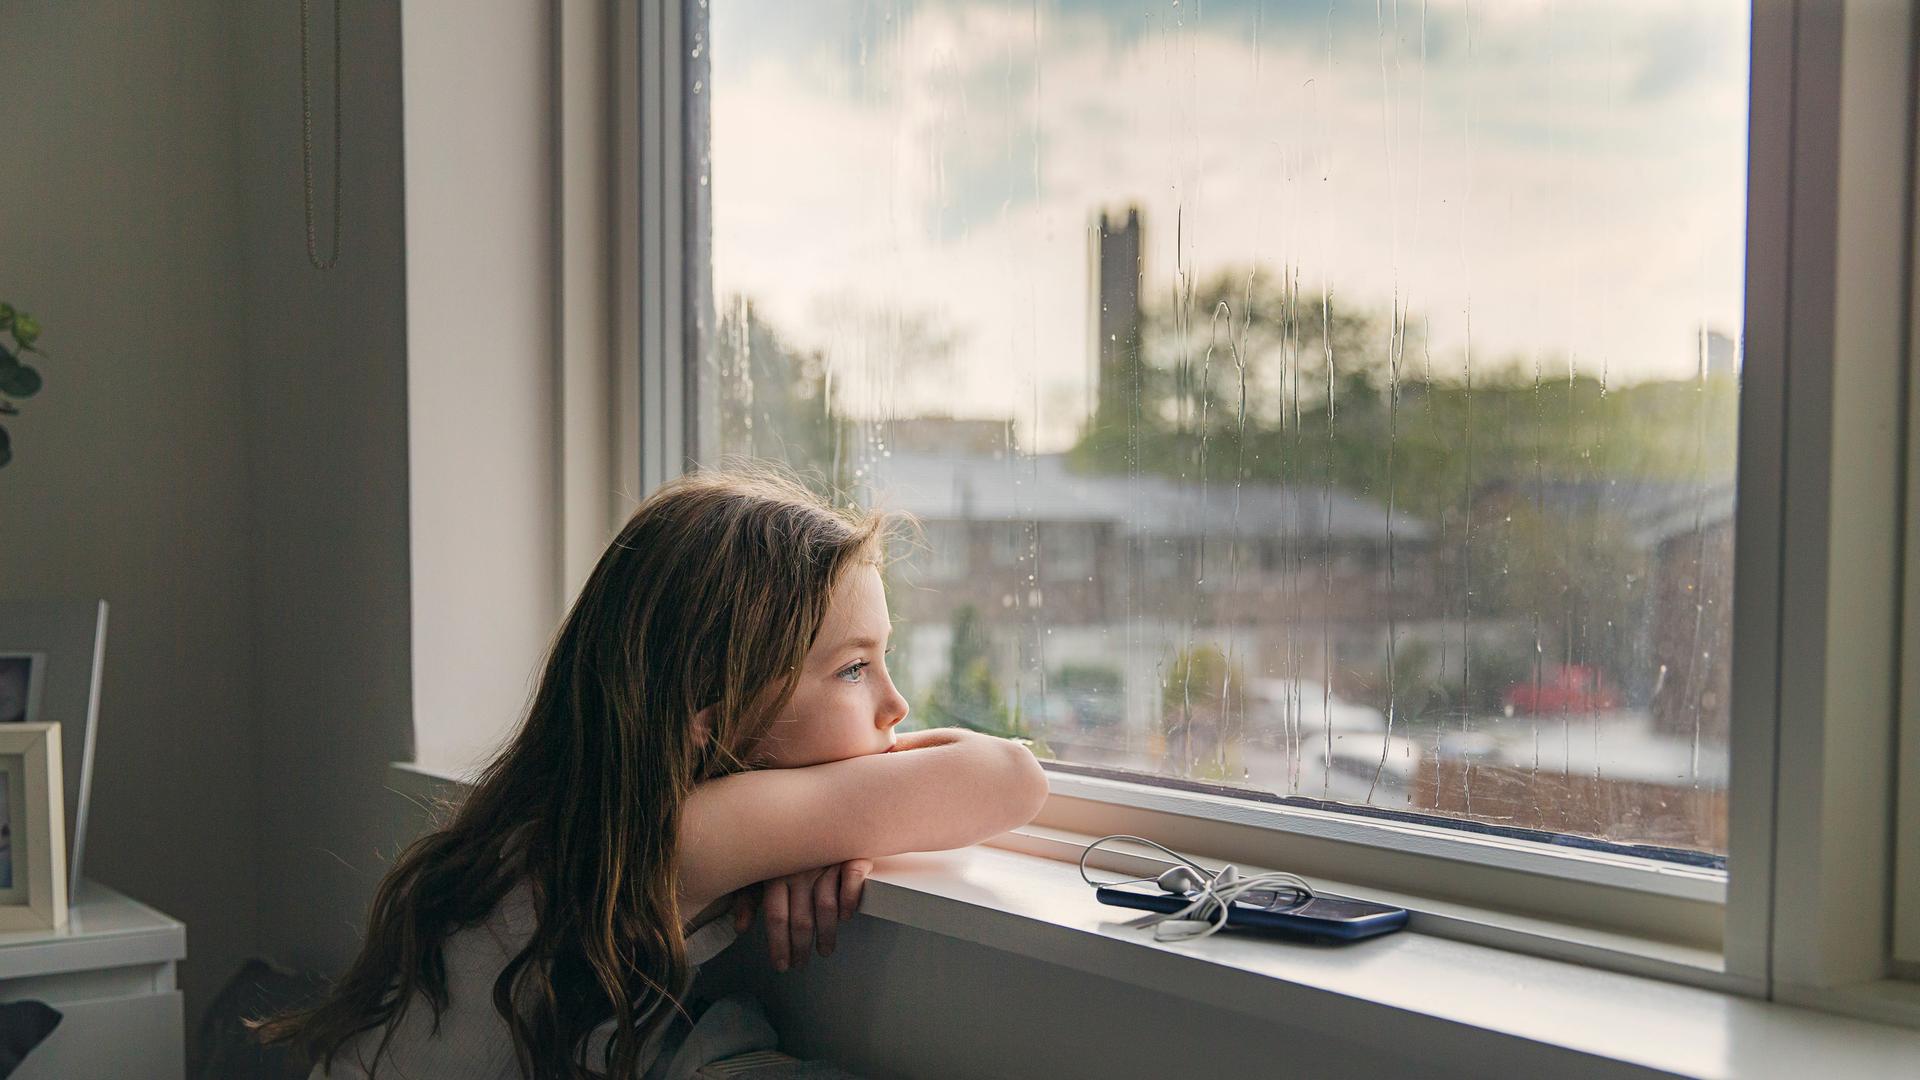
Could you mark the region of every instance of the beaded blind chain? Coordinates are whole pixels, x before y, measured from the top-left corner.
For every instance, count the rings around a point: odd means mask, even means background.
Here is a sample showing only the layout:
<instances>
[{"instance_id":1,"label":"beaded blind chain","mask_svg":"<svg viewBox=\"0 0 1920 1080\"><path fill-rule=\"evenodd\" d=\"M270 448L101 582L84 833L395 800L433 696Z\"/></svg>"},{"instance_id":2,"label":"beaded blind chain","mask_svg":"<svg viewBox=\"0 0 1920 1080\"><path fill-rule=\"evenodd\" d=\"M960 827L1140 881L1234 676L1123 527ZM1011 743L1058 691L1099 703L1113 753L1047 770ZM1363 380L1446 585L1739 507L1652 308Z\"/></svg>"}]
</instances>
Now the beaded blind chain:
<instances>
[{"instance_id":1,"label":"beaded blind chain","mask_svg":"<svg viewBox=\"0 0 1920 1080\"><path fill-rule=\"evenodd\" d=\"M302 157L307 257L316 270L326 271L333 268L339 257L342 209L341 139L341 33L340 0L333 0L333 151L332 217L330 252L324 261L319 256L315 222L312 152L312 94L310 72L310 0L300 0L300 57L302 116Z\"/></svg>"}]
</instances>

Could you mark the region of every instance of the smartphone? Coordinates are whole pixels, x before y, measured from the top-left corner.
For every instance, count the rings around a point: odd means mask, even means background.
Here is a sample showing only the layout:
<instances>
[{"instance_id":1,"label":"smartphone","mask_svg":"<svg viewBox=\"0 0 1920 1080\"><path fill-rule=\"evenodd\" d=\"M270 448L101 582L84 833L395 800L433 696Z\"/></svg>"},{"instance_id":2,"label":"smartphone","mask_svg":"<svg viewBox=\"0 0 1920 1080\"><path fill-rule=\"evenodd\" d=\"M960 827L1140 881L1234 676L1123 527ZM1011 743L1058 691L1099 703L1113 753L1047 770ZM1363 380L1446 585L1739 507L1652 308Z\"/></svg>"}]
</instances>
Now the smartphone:
<instances>
[{"instance_id":1,"label":"smartphone","mask_svg":"<svg viewBox=\"0 0 1920 1080\"><path fill-rule=\"evenodd\" d=\"M1409 912L1398 907L1329 894L1317 894L1303 903L1294 894L1281 890L1250 890L1229 906L1227 928L1246 929L1287 936L1343 941L1359 940L1402 929L1406 924ZM1190 905L1199 894L1177 894L1116 886L1102 886L1095 891L1100 903L1149 911L1174 913Z\"/></svg>"}]
</instances>

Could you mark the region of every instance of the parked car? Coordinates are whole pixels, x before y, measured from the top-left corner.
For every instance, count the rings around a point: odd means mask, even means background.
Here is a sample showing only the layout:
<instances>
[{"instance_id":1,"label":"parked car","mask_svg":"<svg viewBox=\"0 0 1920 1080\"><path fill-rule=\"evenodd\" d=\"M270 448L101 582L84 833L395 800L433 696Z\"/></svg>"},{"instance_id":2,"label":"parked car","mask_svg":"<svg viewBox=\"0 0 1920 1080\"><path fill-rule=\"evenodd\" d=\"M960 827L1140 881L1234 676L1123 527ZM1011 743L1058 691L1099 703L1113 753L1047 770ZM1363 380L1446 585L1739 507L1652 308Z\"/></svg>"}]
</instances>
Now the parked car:
<instances>
[{"instance_id":1,"label":"parked car","mask_svg":"<svg viewBox=\"0 0 1920 1080\"><path fill-rule=\"evenodd\" d=\"M1312 736L1302 742L1297 766L1297 780L1291 794L1357 804L1403 809L1410 805L1423 752L1416 740L1398 735L1389 736L1381 732L1368 737L1356 734L1338 736L1330 749L1324 736Z\"/></svg>"},{"instance_id":2,"label":"parked car","mask_svg":"<svg viewBox=\"0 0 1920 1080\"><path fill-rule=\"evenodd\" d=\"M1328 692L1324 684L1313 680L1254 678L1247 682L1248 716L1252 732L1261 735L1277 732L1290 732L1295 739L1332 730L1336 737L1351 733L1384 733L1387 727L1385 715L1378 709L1347 701Z\"/></svg>"},{"instance_id":3,"label":"parked car","mask_svg":"<svg viewBox=\"0 0 1920 1080\"><path fill-rule=\"evenodd\" d=\"M1276 792L1361 804L1399 808L1409 804L1422 752L1416 741L1398 732L1389 735L1386 716L1379 709L1348 701L1328 692L1324 684L1314 680L1250 679L1247 685L1249 732L1247 748L1248 780Z\"/></svg>"},{"instance_id":4,"label":"parked car","mask_svg":"<svg viewBox=\"0 0 1920 1080\"><path fill-rule=\"evenodd\" d=\"M1503 696L1504 711L1508 716L1553 713L1610 711L1620 707L1620 695L1597 668L1576 664L1551 664L1543 667L1539 679L1519 682L1507 688Z\"/></svg>"}]
</instances>

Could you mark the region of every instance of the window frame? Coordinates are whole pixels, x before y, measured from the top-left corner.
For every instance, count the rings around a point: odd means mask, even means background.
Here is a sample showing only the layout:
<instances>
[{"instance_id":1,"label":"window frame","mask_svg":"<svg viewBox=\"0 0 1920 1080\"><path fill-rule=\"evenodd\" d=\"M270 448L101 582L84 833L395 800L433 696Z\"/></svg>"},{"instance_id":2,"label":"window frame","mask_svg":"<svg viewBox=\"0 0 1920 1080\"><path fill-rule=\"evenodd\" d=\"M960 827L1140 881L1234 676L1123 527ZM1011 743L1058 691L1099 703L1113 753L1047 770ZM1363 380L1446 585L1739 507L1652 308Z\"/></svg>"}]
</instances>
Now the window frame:
<instances>
[{"instance_id":1,"label":"window frame","mask_svg":"<svg viewBox=\"0 0 1920 1080\"><path fill-rule=\"evenodd\" d=\"M1727 990L1920 1023L1920 1007L1887 1005L1897 937L1903 960L1920 961L1920 855L1902 861L1895 923L1894 780L1842 772L1846 761L1894 760L1898 675L1920 660L1914 632L1863 658L1843 650L1876 630L1891 639L1920 616L1920 552L1901 546L1902 496L1920 499L1904 467L1906 423L1920 424L1920 393L1910 398L1905 374L1912 273L1914 0L1753 0L1752 13L1745 319L1736 515L1728 871L1722 876L1626 857L1084 776L1050 768L1052 796L1037 825L1082 832L1143 831L1192 850L1410 895L1429 895L1550 925L1597 927L1619 934L1616 945L1582 954L1587 963L1646 971L1649 961L1632 939L1710 950L1716 964L1653 964L1654 974ZM697 329L687 319L689 221L697 209L684 166L691 160L688 83L686 7L624 0L616 6L614 145L616 448L624 490L642 493L681 471L695 455ZM1910 687L1904 703L1902 835L1920 837L1920 728ZM1835 492L1857 491L1875 468L1891 475L1888 505L1840 511ZM1808 866L1841 869L1848 887L1775 869ZM1864 830L1888 841L1856 852L1843 842ZM1824 812L1781 814L1780 802ZM1903 557L1913 573L1895 590Z\"/></svg>"},{"instance_id":2,"label":"window frame","mask_svg":"<svg viewBox=\"0 0 1920 1080\"><path fill-rule=\"evenodd\" d=\"M1901 645L1896 774L1892 964L1896 976L1920 982L1920 529L1907 528L1904 533ZM1909 300L1905 468L1906 472L1904 519L1920 507L1920 375L1913 351L1915 342L1920 342L1920 272L1920 226L1911 229ZM1916 166L1910 197L1916 214L1920 216L1920 166ZM1915 109L1914 147L1920 157L1920 108Z\"/></svg>"},{"instance_id":3,"label":"window frame","mask_svg":"<svg viewBox=\"0 0 1920 1080\"><path fill-rule=\"evenodd\" d=\"M1773 339L1764 393L1742 402L1742 424L1755 414L1779 442L1742 439L1740 527L1752 521L1754 559L1736 562L1735 605L1767 606L1770 623L1742 642L1737 618L1735 707L1772 711L1772 740L1753 716L1755 737L1735 745L1734 779L1769 797L1733 798L1735 858L1757 869L1730 894L1728 955L1765 971L1773 998L1889 1016L1908 1014L1878 990L1892 973L1891 936L1896 691L1899 683L1903 440L1912 213L1914 8L1912 3L1780 3L1779 29L1790 33L1789 85L1756 86L1755 95L1779 95L1793 116L1788 147L1756 150L1753 188L1785 208L1775 237L1785 253L1763 271L1784 274L1787 302L1769 313L1749 300L1747 333ZM1760 162L1783 151L1790 170L1767 179L1792 183L1776 191L1759 182Z\"/></svg>"}]
</instances>

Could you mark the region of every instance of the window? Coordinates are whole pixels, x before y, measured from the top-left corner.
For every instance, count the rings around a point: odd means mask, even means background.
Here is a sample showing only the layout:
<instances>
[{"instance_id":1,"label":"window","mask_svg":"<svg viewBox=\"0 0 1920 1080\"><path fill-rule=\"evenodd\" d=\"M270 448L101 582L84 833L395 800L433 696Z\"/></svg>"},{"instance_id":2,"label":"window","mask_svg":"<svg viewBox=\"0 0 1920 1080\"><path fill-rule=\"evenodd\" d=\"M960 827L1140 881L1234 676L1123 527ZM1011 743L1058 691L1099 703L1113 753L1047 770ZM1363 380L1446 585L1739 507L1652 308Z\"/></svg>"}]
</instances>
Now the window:
<instances>
[{"instance_id":1,"label":"window","mask_svg":"<svg viewBox=\"0 0 1920 1080\"><path fill-rule=\"evenodd\" d=\"M872 5L825 16L768 0L721 0L690 8L695 169L692 304L703 394L693 413L708 455L762 454L808 468L823 483L946 522L927 537L939 552L981 529L985 580L898 597L903 634L977 638L980 692L1003 724L1074 764L1582 837L1712 859L1726 852L1727 668L1743 269L1748 11L1738 3L1621 9L1606 3L1404 11L1377 25L1374 6L1219 5L1203 12L1106 2L1038 12L991 2ZM1078 760L1075 711L1045 700L1080 653L1101 653L1115 670L1113 746ZM1256 686L1314 686L1345 728L1275 706ZM954 673L917 665L905 690L920 705L943 694ZM1094 574L1095 532L1115 537L1116 559Z\"/></svg>"},{"instance_id":2,"label":"window","mask_svg":"<svg viewBox=\"0 0 1920 1080\"><path fill-rule=\"evenodd\" d=\"M1909 978L1920 978L1920 530L1909 528L1905 535L1902 646L1900 665L1898 752L1895 795L1893 957L1900 973ZM1920 471L1912 463L1920 460L1920 377L1910 355L1908 370L1908 394L1905 456L1909 464L1906 487L1907 508L1920 507ZM1910 310L1920 317L1920 302L1915 302ZM1913 285L1920 300L1920 281Z\"/></svg>"},{"instance_id":3,"label":"window","mask_svg":"<svg viewBox=\"0 0 1920 1080\"><path fill-rule=\"evenodd\" d=\"M994 571L1022 573L1030 579L1036 551L1032 535L1036 528L1031 522L1002 520L993 522L988 526L989 544L989 565Z\"/></svg>"},{"instance_id":4,"label":"window","mask_svg":"<svg viewBox=\"0 0 1920 1080\"><path fill-rule=\"evenodd\" d=\"M1030 736L1054 773L1048 822L1079 831L1128 827L1216 854L1417 895L1524 899L1527 912L1712 951L1713 965L1555 938L1549 952L1884 1016L1898 1010L1870 993L1920 941L1920 904L1887 762L1900 753L1912 808L1917 739L1895 739L1897 580L1912 168L1911 4L1690 4L1154 5L948 0L795 8L765 0L623 6L642 57L621 66L636 139L622 151L624 338L640 358L626 437L643 488L689 464L741 453L787 460L834 490L917 513L932 544L893 571L903 684L920 720Z\"/></svg>"},{"instance_id":5,"label":"window","mask_svg":"<svg viewBox=\"0 0 1920 1080\"><path fill-rule=\"evenodd\" d=\"M925 548L912 551L908 560L901 567L901 574L915 584L945 585L963 581L969 572L969 527L966 522L938 519L922 519L919 526L924 535Z\"/></svg>"},{"instance_id":6,"label":"window","mask_svg":"<svg viewBox=\"0 0 1920 1080\"><path fill-rule=\"evenodd\" d=\"M1040 544L1047 556L1040 569L1043 580L1062 583L1094 583L1099 530L1097 524L1073 521L1045 523L1040 530Z\"/></svg>"}]
</instances>

